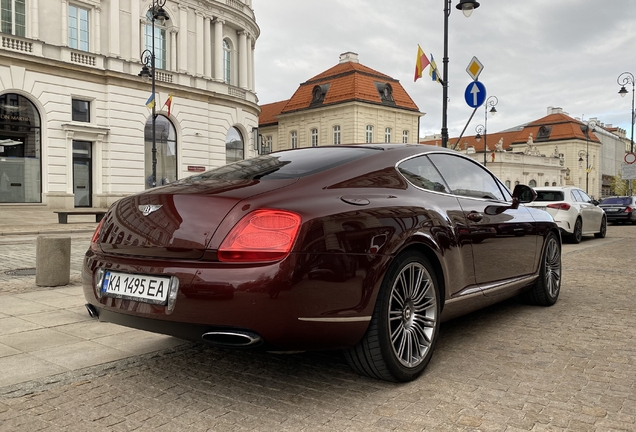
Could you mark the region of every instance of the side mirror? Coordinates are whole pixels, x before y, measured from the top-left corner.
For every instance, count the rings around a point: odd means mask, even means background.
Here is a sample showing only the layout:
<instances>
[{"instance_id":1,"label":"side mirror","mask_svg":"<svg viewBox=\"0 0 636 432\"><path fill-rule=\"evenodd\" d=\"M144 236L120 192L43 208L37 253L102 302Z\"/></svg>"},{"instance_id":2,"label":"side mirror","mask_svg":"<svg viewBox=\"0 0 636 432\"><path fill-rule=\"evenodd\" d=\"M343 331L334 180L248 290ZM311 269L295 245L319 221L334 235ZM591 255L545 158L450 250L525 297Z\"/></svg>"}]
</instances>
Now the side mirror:
<instances>
[{"instance_id":1,"label":"side mirror","mask_svg":"<svg viewBox=\"0 0 636 432\"><path fill-rule=\"evenodd\" d=\"M594 199L592 199L591 202L593 205L597 206L601 203L598 200Z\"/></svg>"},{"instance_id":2,"label":"side mirror","mask_svg":"<svg viewBox=\"0 0 636 432\"><path fill-rule=\"evenodd\" d=\"M526 185L519 184L515 186L512 195L513 199L517 199L519 203L529 203L535 200L538 194L530 187Z\"/></svg>"}]
</instances>

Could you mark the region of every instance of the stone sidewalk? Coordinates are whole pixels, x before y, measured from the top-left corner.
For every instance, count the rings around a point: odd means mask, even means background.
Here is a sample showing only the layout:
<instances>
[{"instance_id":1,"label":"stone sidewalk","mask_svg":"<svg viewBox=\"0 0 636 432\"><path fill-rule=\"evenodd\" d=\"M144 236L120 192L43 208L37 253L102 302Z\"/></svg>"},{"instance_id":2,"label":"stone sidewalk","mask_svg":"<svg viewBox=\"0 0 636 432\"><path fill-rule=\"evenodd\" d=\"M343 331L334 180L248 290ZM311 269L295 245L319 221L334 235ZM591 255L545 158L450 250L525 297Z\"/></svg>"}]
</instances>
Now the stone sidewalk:
<instances>
[{"instance_id":1,"label":"stone sidewalk","mask_svg":"<svg viewBox=\"0 0 636 432\"><path fill-rule=\"evenodd\" d=\"M82 308L83 300L77 278L82 256L93 230L82 233L61 232L72 237L74 283L68 287L43 289L34 286L34 277L24 277L13 283L13 290L0 291L0 431L336 431L636 431L636 253L636 226L609 226L606 240L586 236L580 245L563 245L564 276L560 301L551 308L532 307L512 300L443 324L435 354L423 377L411 383L399 385L362 378L351 371L338 352L281 355L223 350L89 320ZM36 235L0 235L0 288L6 264L29 267ZM32 372L15 379L22 370ZM3 334L9 327L18 330Z\"/></svg>"}]
</instances>

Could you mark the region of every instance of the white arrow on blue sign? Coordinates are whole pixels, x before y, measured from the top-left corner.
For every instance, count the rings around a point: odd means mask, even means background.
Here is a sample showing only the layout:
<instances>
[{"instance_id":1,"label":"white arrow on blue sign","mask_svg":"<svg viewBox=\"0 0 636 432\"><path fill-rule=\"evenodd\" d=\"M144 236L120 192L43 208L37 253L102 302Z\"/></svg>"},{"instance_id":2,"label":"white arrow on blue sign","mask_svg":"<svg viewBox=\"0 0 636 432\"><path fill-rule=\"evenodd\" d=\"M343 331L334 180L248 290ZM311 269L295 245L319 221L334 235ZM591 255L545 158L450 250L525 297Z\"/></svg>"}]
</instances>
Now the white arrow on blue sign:
<instances>
[{"instance_id":1,"label":"white arrow on blue sign","mask_svg":"<svg viewBox=\"0 0 636 432\"><path fill-rule=\"evenodd\" d=\"M486 90L485 85L478 81L470 82L465 91L465 98L466 102L470 107L475 108L481 106L484 102L486 98Z\"/></svg>"}]
</instances>

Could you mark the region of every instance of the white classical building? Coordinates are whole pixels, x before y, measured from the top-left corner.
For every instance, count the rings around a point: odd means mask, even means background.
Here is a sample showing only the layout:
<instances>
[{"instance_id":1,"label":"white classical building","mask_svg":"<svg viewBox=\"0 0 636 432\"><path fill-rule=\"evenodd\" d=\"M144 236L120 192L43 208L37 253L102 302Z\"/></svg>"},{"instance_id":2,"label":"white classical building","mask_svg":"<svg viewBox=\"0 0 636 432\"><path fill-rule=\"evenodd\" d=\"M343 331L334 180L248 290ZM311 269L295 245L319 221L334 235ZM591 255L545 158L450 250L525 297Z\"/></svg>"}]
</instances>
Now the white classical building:
<instances>
[{"instance_id":1,"label":"white classical building","mask_svg":"<svg viewBox=\"0 0 636 432\"><path fill-rule=\"evenodd\" d=\"M259 112L254 83L254 47L260 31L256 23L251 0L167 0L118 0L2 0L0 62L0 205L13 204L47 205L52 208L106 207L119 198L152 186L152 111L146 104L151 98L151 84L139 78L144 51L152 49L154 28L156 136L156 183L163 184L235 160L253 155ZM152 19L152 7L162 5L169 19L164 24Z\"/></svg>"}]
</instances>

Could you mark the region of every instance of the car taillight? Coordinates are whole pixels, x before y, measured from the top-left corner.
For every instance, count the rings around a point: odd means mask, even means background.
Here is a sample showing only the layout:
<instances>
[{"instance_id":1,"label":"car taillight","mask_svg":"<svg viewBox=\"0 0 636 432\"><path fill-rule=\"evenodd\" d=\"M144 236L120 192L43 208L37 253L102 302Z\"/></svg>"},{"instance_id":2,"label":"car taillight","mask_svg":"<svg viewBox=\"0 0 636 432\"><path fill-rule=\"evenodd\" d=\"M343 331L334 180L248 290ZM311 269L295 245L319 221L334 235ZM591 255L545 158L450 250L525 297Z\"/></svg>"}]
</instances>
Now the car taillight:
<instances>
[{"instance_id":1,"label":"car taillight","mask_svg":"<svg viewBox=\"0 0 636 432\"><path fill-rule=\"evenodd\" d=\"M551 204L548 204L547 207L549 208L566 211L570 209L572 207L567 203L555 203Z\"/></svg>"},{"instance_id":2,"label":"car taillight","mask_svg":"<svg viewBox=\"0 0 636 432\"><path fill-rule=\"evenodd\" d=\"M265 210L257 210L247 215L234 227L223 241L218 251L218 260L225 262L253 262L272 261L281 259L288 255L296 239L301 223L301 217L295 213L279 210L267 209Z\"/></svg>"},{"instance_id":3,"label":"car taillight","mask_svg":"<svg viewBox=\"0 0 636 432\"><path fill-rule=\"evenodd\" d=\"M104 222L105 219L103 218L99 223L97 227L96 228L91 240L91 247L96 246L102 226L103 226Z\"/></svg>"},{"instance_id":4,"label":"car taillight","mask_svg":"<svg viewBox=\"0 0 636 432\"><path fill-rule=\"evenodd\" d=\"M628 206L628 207L625 208L625 212L627 213L631 213L633 210L633 208Z\"/></svg>"}]
</instances>

